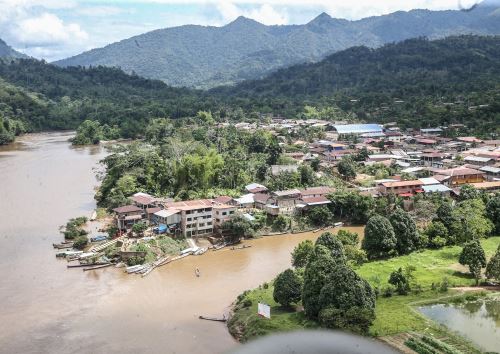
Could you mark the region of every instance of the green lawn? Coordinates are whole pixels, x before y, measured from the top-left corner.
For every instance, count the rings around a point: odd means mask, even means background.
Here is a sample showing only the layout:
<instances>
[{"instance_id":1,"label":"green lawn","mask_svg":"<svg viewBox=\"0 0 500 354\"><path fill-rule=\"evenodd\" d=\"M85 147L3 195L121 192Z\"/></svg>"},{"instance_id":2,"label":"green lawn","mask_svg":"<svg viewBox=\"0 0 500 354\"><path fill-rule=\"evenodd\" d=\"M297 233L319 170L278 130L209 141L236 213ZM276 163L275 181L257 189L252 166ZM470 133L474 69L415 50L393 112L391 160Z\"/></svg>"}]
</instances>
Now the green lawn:
<instances>
[{"instance_id":1,"label":"green lawn","mask_svg":"<svg viewBox=\"0 0 500 354\"><path fill-rule=\"evenodd\" d=\"M378 297L376 307L376 319L369 332L375 336L384 336L413 331L448 338L448 342L454 343L463 348L468 346L466 341L448 332L443 328L418 313L414 308L416 303L431 302L456 296L458 292L450 291L443 293L431 289L431 283L439 283L447 276L450 285L461 286L474 285L474 280L467 274L462 272L457 260L462 247L455 246L436 250L427 250L391 259L367 263L356 270L361 276L370 282L373 286L386 287L389 274L394 270L407 265L412 265L416 267L415 280L423 289L422 293L405 296ZM229 321L228 326L231 333L242 341L273 332L316 327L316 323L306 319L302 312L283 308L272 299L273 287L271 283L253 290L242 296L235 307L234 317ZM492 237L481 242L488 257L494 254L500 242L500 237ZM257 302L263 302L271 305L271 320L257 317ZM471 352L476 351L471 347Z\"/></svg>"},{"instance_id":2,"label":"green lawn","mask_svg":"<svg viewBox=\"0 0 500 354\"><path fill-rule=\"evenodd\" d=\"M356 270L358 274L368 281L374 286L383 287L387 286L387 281L391 272L405 266L411 265L417 268L414 274L416 282L424 288L429 288L432 283L440 283L446 276L451 286L465 286L474 285L474 280L466 273L467 269L458 264L458 260L462 247L458 246L454 246L435 250L426 250L419 252L415 252L406 256L396 257L391 259L371 262L365 264ZM488 258L494 254L500 242L500 237L493 237L480 241Z\"/></svg>"}]
</instances>

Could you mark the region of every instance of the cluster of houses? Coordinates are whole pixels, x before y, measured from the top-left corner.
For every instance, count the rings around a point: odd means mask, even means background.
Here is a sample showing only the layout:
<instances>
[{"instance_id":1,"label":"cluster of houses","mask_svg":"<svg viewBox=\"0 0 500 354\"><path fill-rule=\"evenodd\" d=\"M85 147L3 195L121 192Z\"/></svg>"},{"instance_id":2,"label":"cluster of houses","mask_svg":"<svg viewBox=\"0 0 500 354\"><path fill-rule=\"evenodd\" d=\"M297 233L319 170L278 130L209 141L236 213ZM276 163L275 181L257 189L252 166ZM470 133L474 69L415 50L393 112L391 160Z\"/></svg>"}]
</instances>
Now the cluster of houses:
<instances>
[{"instance_id":1,"label":"cluster of houses","mask_svg":"<svg viewBox=\"0 0 500 354\"><path fill-rule=\"evenodd\" d=\"M472 137L447 138L443 136L447 130L462 129L462 125L402 131L393 122L382 126L378 124L341 124L318 120L289 120L278 118L265 126L261 124L239 123L234 126L239 129L250 130L268 128L284 142L278 131L285 129L292 131L306 127L322 127L325 138L310 143L299 139L291 143L301 148L285 155L295 160L295 164L271 166L272 176L285 172L296 172L300 164L318 160L323 169L333 168L344 156L357 155L362 151L366 152L364 165L382 164L386 166L399 166L402 174L375 181L374 187L357 187L361 192L375 196L392 194L409 199L419 193L438 193L444 195L458 195L462 185L469 184L478 189L490 191L500 190L500 140L482 140ZM333 192L332 188L323 186L304 189L294 189L282 191L270 191L261 184L254 183L246 186L244 194L237 198L222 196L212 199L181 201L159 198L143 193L137 193L131 197L131 204L114 209L119 230L129 230L135 223L142 222L154 224L160 232L178 233L187 237L212 235L239 210L246 218L253 218L247 211L258 208L269 215L292 214L331 203L326 196Z\"/></svg>"},{"instance_id":2,"label":"cluster of houses","mask_svg":"<svg viewBox=\"0 0 500 354\"><path fill-rule=\"evenodd\" d=\"M141 222L156 225L158 232L176 233L187 237L208 236L220 231L223 224L231 218L239 210L242 215L250 220L254 218L246 212L252 209L260 209L271 215L286 214L292 214L298 211L305 210L330 203L326 196L334 191L329 187L318 187L271 192L263 185L253 183L245 187L247 193L238 198L234 198L227 196L222 196L212 199L202 199L183 201L176 201L152 196L145 193L137 193L130 197L131 204L113 209L118 227L121 231L130 230L134 224Z\"/></svg>"}]
</instances>

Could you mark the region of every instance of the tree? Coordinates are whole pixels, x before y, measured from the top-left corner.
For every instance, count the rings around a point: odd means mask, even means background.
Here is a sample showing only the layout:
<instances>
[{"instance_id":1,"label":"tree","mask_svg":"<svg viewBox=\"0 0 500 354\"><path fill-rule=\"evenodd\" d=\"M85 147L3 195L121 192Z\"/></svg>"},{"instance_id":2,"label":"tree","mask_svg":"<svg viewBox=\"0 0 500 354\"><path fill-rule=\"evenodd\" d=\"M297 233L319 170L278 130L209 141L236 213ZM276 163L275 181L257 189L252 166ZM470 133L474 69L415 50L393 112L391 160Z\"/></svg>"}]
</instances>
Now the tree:
<instances>
[{"instance_id":1,"label":"tree","mask_svg":"<svg viewBox=\"0 0 500 354\"><path fill-rule=\"evenodd\" d=\"M344 247L347 246L358 246L359 240L358 234L347 230L342 229L340 230L339 230L336 236L337 239L341 242Z\"/></svg>"},{"instance_id":2,"label":"tree","mask_svg":"<svg viewBox=\"0 0 500 354\"><path fill-rule=\"evenodd\" d=\"M397 254L396 250L397 240L392 225L388 219L379 215L375 215L369 219L365 229L365 236L362 243L362 248L366 251L368 258L373 259L391 256Z\"/></svg>"},{"instance_id":3,"label":"tree","mask_svg":"<svg viewBox=\"0 0 500 354\"><path fill-rule=\"evenodd\" d=\"M331 225L330 223L332 219L332 214L328 208L329 207L323 206L315 206L317 207L312 207L307 213L307 217L309 221L309 223L315 226L320 226Z\"/></svg>"},{"instance_id":4,"label":"tree","mask_svg":"<svg viewBox=\"0 0 500 354\"><path fill-rule=\"evenodd\" d=\"M330 206L335 216L347 219L354 223L358 223L362 224L366 223L372 214L375 207L375 201L373 197L362 195L357 192L347 192L341 191L330 194L329 198L331 202Z\"/></svg>"},{"instance_id":5,"label":"tree","mask_svg":"<svg viewBox=\"0 0 500 354\"><path fill-rule=\"evenodd\" d=\"M318 301L320 309L319 316L319 320L324 326L332 328L343 328L363 333L367 332L369 327L375 318L375 294L369 283L360 277L348 266L340 263L335 266L330 273L328 278L321 290ZM355 315L352 311L362 314L363 316Z\"/></svg>"},{"instance_id":6,"label":"tree","mask_svg":"<svg viewBox=\"0 0 500 354\"><path fill-rule=\"evenodd\" d=\"M464 184L466 185L461 186L459 195L458 200L461 201L479 198L480 194L478 190L476 188L469 184Z\"/></svg>"},{"instance_id":7,"label":"tree","mask_svg":"<svg viewBox=\"0 0 500 354\"><path fill-rule=\"evenodd\" d=\"M486 214L487 216L491 221L494 225L497 233L500 233L500 193L496 193L495 195L490 198L486 205Z\"/></svg>"},{"instance_id":8,"label":"tree","mask_svg":"<svg viewBox=\"0 0 500 354\"><path fill-rule=\"evenodd\" d=\"M391 273L388 282L392 285L396 287L396 291L397 291L399 295L407 295L410 290L410 280L406 275L401 267L398 270Z\"/></svg>"},{"instance_id":9,"label":"tree","mask_svg":"<svg viewBox=\"0 0 500 354\"><path fill-rule=\"evenodd\" d=\"M215 122L215 120L214 120L211 112L203 111L199 111L197 114L197 118L208 125L213 125Z\"/></svg>"},{"instance_id":10,"label":"tree","mask_svg":"<svg viewBox=\"0 0 500 354\"><path fill-rule=\"evenodd\" d=\"M303 186L307 187L313 185L315 180L314 170L309 166L304 164L299 166L298 170L300 177L300 184Z\"/></svg>"},{"instance_id":11,"label":"tree","mask_svg":"<svg viewBox=\"0 0 500 354\"><path fill-rule=\"evenodd\" d=\"M500 281L500 244L495 254L490 260L487 265L486 268L486 277L489 279L494 279L498 281Z\"/></svg>"},{"instance_id":12,"label":"tree","mask_svg":"<svg viewBox=\"0 0 500 354\"><path fill-rule=\"evenodd\" d=\"M297 303L301 298L302 280L292 269L288 269L278 275L274 282L273 299L278 303L285 307L289 307L291 303Z\"/></svg>"},{"instance_id":13,"label":"tree","mask_svg":"<svg viewBox=\"0 0 500 354\"><path fill-rule=\"evenodd\" d=\"M459 263L463 265L467 265L471 274L476 280L476 285L478 285L481 274L481 269L486 266L486 258L485 253L481 245L477 239L475 239L466 243L460 255L459 259Z\"/></svg>"},{"instance_id":14,"label":"tree","mask_svg":"<svg viewBox=\"0 0 500 354\"><path fill-rule=\"evenodd\" d=\"M494 225L486 216L486 209L485 205L481 199L471 199L460 202L453 211L453 216L456 221L452 226L450 232L452 232L456 235L459 242L465 242L475 238L482 238L487 236L493 231Z\"/></svg>"},{"instance_id":15,"label":"tree","mask_svg":"<svg viewBox=\"0 0 500 354\"><path fill-rule=\"evenodd\" d=\"M456 218L453 214L453 208L450 202L443 202L438 208L436 212L438 220L442 222L448 230L449 231L451 231L453 227L453 224L457 222Z\"/></svg>"},{"instance_id":16,"label":"tree","mask_svg":"<svg viewBox=\"0 0 500 354\"><path fill-rule=\"evenodd\" d=\"M135 234L140 235L142 235L147 229L148 228L146 224L141 222L139 223L137 223L132 226L132 230Z\"/></svg>"},{"instance_id":17,"label":"tree","mask_svg":"<svg viewBox=\"0 0 500 354\"><path fill-rule=\"evenodd\" d=\"M392 226L397 240L396 248L399 254L407 254L412 252L420 247L421 245L420 239L415 222L414 221L407 212L400 208L396 208L394 212L390 215L389 219Z\"/></svg>"},{"instance_id":18,"label":"tree","mask_svg":"<svg viewBox=\"0 0 500 354\"><path fill-rule=\"evenodd\" d=\"M321 308L319 304L319 297L322 289L328 278L330 273L333 269L336 262L333 258L329 249L321 245L316 245L304 272L304 282L302 296L302 302L306 315L310 318L317 318Z\"/></svg>"},{"instance_id":19,"label":"tree","mask_svg":"<svg viewBox=\"0 0 500 354\"><path fill-rule=\"evenodd\" d=\"M280 214L281 215L276 216L276 217L273 222L272 226L273 230L279 231L283 232L284 231L288 228L290 220L285 216Z\"/></svg>"},{"instance_id":20,"label":"tree","mask_svg":"<svg viewBox=\"0 0 500 354\"><path fill-rule=\"evenodd\" d=\"M228 234L229 241L232 242L238 241L241 237L248 238L253 237L255 232L253 224L247 219L240 215L236 215L222 224L222 229L225 234Z\"/></svg>"},{"instance_id":21,"label":"tree","mask_svg":"<svg viewBox=\"0 0 500 354\"><path fill-rule=\"evenodd\" d=\"M356 176L356 166L354 161L350 158L345 157L341 159L342 160L338 163L337 168L339 173L344 179L349 180L354 179Z\"/></svg>"},{"instance_id":22,"label":"tree","mask_svg":"<svg viewBox=\"0 0 500 354\"><path fill-rule=\"evenodd\" d=\"M72 142L73 145L79 145L98 144L103 138L103 133L101 125L98 121L90 120L86 120L81 123L77 130L76 135L73 139Z\"/></svg>"},{"instance_id":23,"label":"tree","mask_svg":"<svg viewBox=\"0 0 500 354\"><path fill-rule=\"evenodd\" d=\"M320 245L325 247L330 251L333 258L335 262L345 263L346 259L345 258L344 249L342 244L332 233L328 232L324 232L318 238L315 243L315 246L320 246Z\"/></svg>"},{"instance_id":24,"label":"tree","mask_svg":"<svg viewBox=\"0 0 500 354\"><path fill-rule=\"evenodd\" d=\"M314 249L314 243L310 240L304 240L297 245L294 249L292 253L292 266L298 268L302 268L306 266L312 253Z\"/></svg>"},{"instance_id":25,"label":"tree","mask_svg":"<svg viewBox=\"0 0 500 354\"><path fill-rule=\"evenodd\" d=\"M282 152L282 149L276 137L273 136L271 139L269 144L267 148L267 152L268 156L267 163L269 165L276 165L280 156Z\"/></svg>"},{"instance_id":26,"label":"tree","mask_svg":"<svg viewBox=\"0 0 500 354\"><path fill-rule=\"evenodd\" d=\"M429 247L436 248L440 248L448 244L454 244L454 240L450 236L447 229L441 221L433 221L426 228L424 233L427 235Z\"/></svg>"},{"instance_id":27,"label":"tree","mask_svg":"<svg viewBox=\"0 0 500 354\"><path fill-rule=\"evenodd\" d=\"M316 157L311 161L310 165L313 170L313 171L318 172L320 168L320 164L321 160L320 159Z\"/></svg>"},{"instance_id":28,"label":"tree","mask_svg":"<svg viewBox=\"0 0 500 354\"><path fill-rule=\"evenodd\" d=\"M167 138L171 136L174 131L174 128L170 121L164 118L157 118L159 119L154 119L150 122L146 128L145 137L146 140L153 143L158 143L163 141Z\"/></svg>"}]
</instances>

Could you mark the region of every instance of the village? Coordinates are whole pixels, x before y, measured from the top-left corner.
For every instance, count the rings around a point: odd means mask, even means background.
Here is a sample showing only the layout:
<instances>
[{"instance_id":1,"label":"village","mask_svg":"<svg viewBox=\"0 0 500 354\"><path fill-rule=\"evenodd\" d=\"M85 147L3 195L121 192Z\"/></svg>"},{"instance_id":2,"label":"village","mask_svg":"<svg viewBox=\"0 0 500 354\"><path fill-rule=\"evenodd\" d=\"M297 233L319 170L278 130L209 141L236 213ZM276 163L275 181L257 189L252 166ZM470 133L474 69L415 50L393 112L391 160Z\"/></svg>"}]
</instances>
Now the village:
<instances>
[{"instance_id":1,"label":"village","mask_svg":"<svg viewBox=\"0 0 500 354\"><path fill-rule=\"evenodd\" d=\"M270 190L261 183L247 184L238 196L221 195L213 198L182 200L160 197L138 191L129 197L129 203L112 209L112 221L108 220L108 235L103 234L91 236L89 247L85 241L82 249L74 250L74 239L53 246L63 251L57 255L80 263L73 266L90 270L113 265L125 268L128 273L149 274L154 268L189 255L200 255L210 249L217 250L227 246L237 250L248 246L234 246L241 238L308 231L349 224L354 221L342 217L306 223L299 222L318 209L328 208L332 202L331 196L338 190L346 190L374 198L393 196L400 199L405 210L411 212L416 196L436 196L457 198L463 186L470 186L479 191L494 192L500 190L500 140L482 140L472 136L451 138L446 135L460 135L461 125L402 131L394 124L349 124L319 120L291 120L274 118L270 124L238 123L234 125L235 129L248 131L267 130L277 137L286 157L293 163L270 166L270 173L277 178L284 174L296 173L302 165L316 165L315 172L318 177L326 174L336 176L335 183L283 190ZM289 137L309 128L319 129L321 138L309 142ZM252 233L246 233L245 228L252 229ZM288 137L282 136L283 132L288 132ZM320 219L325 214L316 213Z\"/></svg>"}]
</instances>

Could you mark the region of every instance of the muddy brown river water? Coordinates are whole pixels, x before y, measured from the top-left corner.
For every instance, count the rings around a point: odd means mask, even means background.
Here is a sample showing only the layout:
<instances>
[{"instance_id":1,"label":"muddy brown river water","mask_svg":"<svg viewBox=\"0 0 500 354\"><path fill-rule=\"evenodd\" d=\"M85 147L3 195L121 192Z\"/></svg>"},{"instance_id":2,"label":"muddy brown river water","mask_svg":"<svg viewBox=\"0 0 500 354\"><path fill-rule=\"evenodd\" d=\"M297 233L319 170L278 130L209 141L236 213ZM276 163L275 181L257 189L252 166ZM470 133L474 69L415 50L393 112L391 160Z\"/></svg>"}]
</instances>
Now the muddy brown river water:
<instances>
[{"instance_id":1,"label":"muddy brown river water","mask_svg":"<svg viewBox=\"0 0 500 354\"><path fill-rule=\"evenodd\" d=\"M65 261L56 260L51 244L63 240L57 228L73 216L90 215L95 206L93 195L96 184L95 170L106 153L102 147L73 148L67 141L71 133L48 133L23 136L17 143L0 148L0 353L218 353L227 351L238 345L228 333L224 324L198 320L199 314L221 316L238 294L271 279L281 271L290 266L290 252L301 240L317 238L319 234L282 235L247 241L253 247L238 251L222 250L195 257L189 257L156 270L145 278L127 275L114 267L87 272L76 269L67 270ZM199 279L193 275L196 266L201 272ZM349 228L361 234L363 228Z\"/></svg>"}]
</instances>

